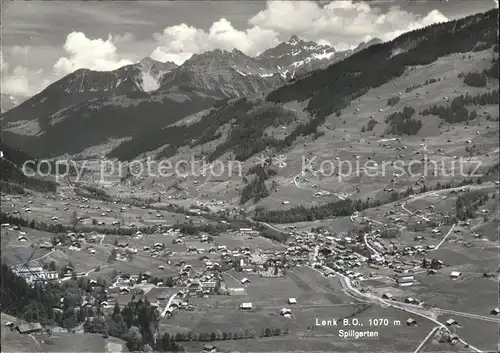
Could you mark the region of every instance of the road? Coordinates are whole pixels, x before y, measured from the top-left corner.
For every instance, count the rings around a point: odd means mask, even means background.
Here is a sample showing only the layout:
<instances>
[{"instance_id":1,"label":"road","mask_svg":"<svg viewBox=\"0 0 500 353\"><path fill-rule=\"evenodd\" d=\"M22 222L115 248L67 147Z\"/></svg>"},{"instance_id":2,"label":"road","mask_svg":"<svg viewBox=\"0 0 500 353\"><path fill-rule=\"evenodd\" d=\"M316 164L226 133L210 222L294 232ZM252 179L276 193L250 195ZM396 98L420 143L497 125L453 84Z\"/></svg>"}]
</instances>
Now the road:
<instances>
[{"instance_id":1,"label":"road","mask_svg":"<svg viewBox=\"0 0 500 353\"><path fill-rule=\"evenodd\" d=\"M465 317L474 319L484 321L492 322L500 324L500 318L495 317L491 316L485 316L469 313L450 310L438 308L434 308L434 310L442 314L448 314Z\"/></svg>"},{"instance_id":2,"label":"road","mask_svg":"<svg viewBox=\"0 0 500 353\"><path fill-rule=\"evenodd\" d=\"M36 338L35 338L33 334L28 334L28 336L32 338L35 343L37 347L37 353L40 349L40 344Z\"/></svg>"},{"instance_id":3,"label":"road","mask_svg":"<svg viewBox=\"0 0 500 353\"><path fill-rule=\"evenodd\" d=\"M166 314L168 309L169 309L175 298L178 292L175 292L169 299L164 309L161 313L161 317L165 317Z\"/></svg>"},{"instance_id":4,"label":"road","mask_svg":"<svg viewBox=\"0 0 500 353\"><path fill-rule=\"evenodd\" d=\"M265 222L256 221L248 217L244 218L249 221L254 223L258 223L267 227L271 229L284 234L288 234L288 233L281 230Z\"/></svg>"},{"instance_id":5,"label":"road","mask_svg":"<svg viewBox=\"0 0 500 353\"><path fill-rule=\"evenodd\" d=\"M420 353L425 344L431 339L436 332L436 331L442 327L438 326L435 326L437 327L434 327L415 350L414 353Z\"/></svg>"},{"instance_id":6,"label":"road","mask_svg":"<svg viewBox=\"0 0 500 353\"><path fill-rule=\"evenodd\" d=\"M426 311L428 310L421 309L417 307L409 304L390 301L385 300L376 296L366 293L362 293L352 286L348 277L324 265L323 268L332 271L341 279L341 283L344 288L356 297L362 298L366 301L374 302L384 307L390 307L417 315L433 322L439 326L443 328L448 332L451 332L446 325L440 322L434 317L433 313ZM467 345L472 349L477 352L482 352L482 351L472 346L459 338L460 342L465 345Z\"/></svg>"},{"instance_id":7,"label":"road","mask_svg":"<svg viewBox=\"0 0 500 353\"><path fill-rule=\"evenodd\" d=\"M377 220L376 220L363 216L364 219L370 222L376 223L380 225L384 226L385 224ZM357 211L350 216L350 220L354 223L356 223L355 220L355 219L359 217L359 212Z\"/></svg>"},{"instance_id":8,"label":"road","mask_svg":"<svg viewBox=\"0 0 500 353\"><path fill-rule=\"evenodd\" d=\"M438 250L441 245L445 242L448 237L452 232L454 229L456 225L457 224L453 224L449 231L447 233L443 238L439 244L433 249L430 249L430 251Z\"/></svg>"},{"instance_id":9,"label":"road","mask_svg":"<svg viewBox=\"0 0 500 353\"><path fill-rule=\"evenodd\" d=\"M344 198L342 195L336 193L332 193L331 191L317 189L311 188L307 188L300 185L299 184L297 178L303 175L303 172L301 172L293 177L293 181L296 187L300 189L306 189L315 192L322 192L335 195L337 197L341 200L345 200L345 196Z\"/></svg>"},{"instance_id":10,"label":"road","mask_svg":"<svg viewBox=\"0 0 500 353\"><path fill-rule=\"evenodd\" d=\"M405 206L407 202L408 201L406 201L402 203L401 208L409 214L411 215L415 215L415 213L405 208ZM423 216L419 215L416 215L419 217L424 220L428 222L429 220L429 219ZM414 198L413 200L415 200Z\"/></svg>"},{"instance_id":11,"label":"road","mask_svg":"<svg viewBox=\"0 0 500 353\"><path fill-rule=\"evenodd\" d=\"M370 245L367 239L368 233L365 233L364 238L365 245L366 245L368 249L374 253L374 254L379 256L380 254L379 252Z\"/></svg>"},{"instance_id":12,"label":"road","mask_svg":"<svg viewBox=\"0 0 500 353\"><path fill-rule=\"evenodd\" d=\"M97 267L93 269L88 271L82 275L76 276L79 277L88 277L89 274L97 270ZM63 282L70 280L74 277L65 277L59 280ZM106 265L100 266L99 267L100 269L111 266L107 264Z\"/></svg>"}]
</instances>

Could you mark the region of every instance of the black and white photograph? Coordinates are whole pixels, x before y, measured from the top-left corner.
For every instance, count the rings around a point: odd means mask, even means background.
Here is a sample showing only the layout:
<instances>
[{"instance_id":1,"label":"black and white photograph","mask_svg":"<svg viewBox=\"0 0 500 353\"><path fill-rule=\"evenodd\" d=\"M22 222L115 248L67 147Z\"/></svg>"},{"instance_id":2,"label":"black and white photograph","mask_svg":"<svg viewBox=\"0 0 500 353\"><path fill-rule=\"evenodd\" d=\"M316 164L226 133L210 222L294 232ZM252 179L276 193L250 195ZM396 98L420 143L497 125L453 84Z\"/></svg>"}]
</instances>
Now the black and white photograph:
<instances>
[{"instance_id":1,"label":"black and white photograph","mask_svg":"<svg viewBox=\"0 0 500 353\"><path fill-rule=\"evenodd\" d=\"M499 31L498 0L133 0L129 1L37 0L0 0L0 214L1 266L0 279L1 351L8 353L151 353L174 352L199 353L374 353L500 352L500 226Z\"/></svg>"}]
</instances>

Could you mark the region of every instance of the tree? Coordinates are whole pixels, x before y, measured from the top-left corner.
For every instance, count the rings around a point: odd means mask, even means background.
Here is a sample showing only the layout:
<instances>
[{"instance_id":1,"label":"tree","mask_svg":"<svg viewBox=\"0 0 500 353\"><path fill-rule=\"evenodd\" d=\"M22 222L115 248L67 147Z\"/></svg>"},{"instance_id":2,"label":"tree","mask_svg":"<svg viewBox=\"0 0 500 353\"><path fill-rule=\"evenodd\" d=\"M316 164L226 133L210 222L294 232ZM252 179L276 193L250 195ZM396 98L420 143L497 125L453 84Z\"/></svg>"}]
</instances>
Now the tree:
<instances>
[{"instance_id":1,"label":"tree","mask_svg":"<svg viewBox=\"0 0 500 353\"><path fill-rule=\"evenodd\" d=\"M136 326L131 326L127 333L126 340L128 349L133 352L136 351L141 351L143 347L143 338L141 333L138 327Z\"/></svg>"},{"instance_id":2,"label":"tree","mask_svg":"<svg viewBox=\"0 0 500 353\"><path fill-rule=\"evenodd\" d=\"M457 219L461 220L465 220L466 216L466 204L464 199L462 198L464 197L459 196L456 201L456 215Z\"/></svg>"},{"instance_id":3,"label":"tree","mask_svg":"<svg viewBox=\"0 0 500 353\"><path fill-rule=\"evenodd\" d=\"M53 261L51 261L48 268L50 272L51 271L55 271L57 270L56 267L56 263Z\"/></svg>"},{"instance_id":4,"label":"tree","mask_svg":"<svg viewBox=\"0 0 500 353\"><path fill-rule=\"evenodd\" d=\"M70 223L73 228L74 230L78 222L77 215L76 211L73 211L70 216Z\"/></svg>"},{"instance_id":5,"label":"tree","mask_svg":"<svg viewBox=\"0 0 500 353\"><path fill-rule=\"evenodd\" d=\"M116 260L117 255L117 251L116 249L112 249L108 258L107 262L110 263Z\"/></svg>"}]
</instances>

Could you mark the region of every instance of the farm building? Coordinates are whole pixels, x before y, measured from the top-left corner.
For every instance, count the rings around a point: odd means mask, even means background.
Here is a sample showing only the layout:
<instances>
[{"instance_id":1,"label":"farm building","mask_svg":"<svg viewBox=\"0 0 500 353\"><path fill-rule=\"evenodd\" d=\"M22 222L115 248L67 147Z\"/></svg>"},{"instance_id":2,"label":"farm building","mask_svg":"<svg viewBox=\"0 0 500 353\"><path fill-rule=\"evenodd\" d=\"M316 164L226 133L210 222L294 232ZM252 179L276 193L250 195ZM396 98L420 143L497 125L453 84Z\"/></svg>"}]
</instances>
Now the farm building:
<instances>
[{"instance_id":1,"label":"farm building","mask_svg":"<svg viewBox=\"0 0 500 353\"><path fill-rule=\"evenodd\" d=\"M42 249L51 249L53 248L53 244L49 242L44 242L38 246Z\"/></svg>"},{"instance_id":2,"label":"farm building","mask_svg":"<svg viewBox=\"0 0 500 353\"><path fill-rule=\"evenodd\" d=\"M288 304L297 304L297 302L296 298L289 298L288 300Z\"/></svg>"},{"instance_id":3,"label":"farm building","mask_svg":"<svg viewBox=\"0 0 500 353\"><path fill-rule=\"evenodd\" d=\"M461 272L456 271L452 271L450 275L450 277L454 279L458 279L461 275Z\"/></svg>"},{"instance_id":4,"label":"farm building","mask_svg":"<svg viewBox=\"0 0 500 353\"><path fill-rule=\"evenodd\" d=\"M451 319L449 319L446 321L446 325L451 326L453 325L457 325L457 322L453 319L449 318Z\"/></svg>"},{"instance_id":5,"label":"farm building","mask_svg":"<svg viewBox=\"0 0 500 353\"><path fill-rule=\"evenodd\" d=\"M252 303L248 302L247 302L240 304L240 309L243 310L251 310L253 307Z\"/></svg>"},{"instance_id":6,"label":"farm building","mask_svg":"<svg viewBox=\"0 0 500 353\"><path fill-rule=\"evenodd\" d=\"M284 308L280 310L280 315L286 318L290 318L291 316L291 310L287 308Z\"/></svg>"},{"instance_id":7,"label":"farm building","mask_svg":"<svg viewBox=\"0 0 500 353\"><path fill-rule=\"evenodd\" d=\"M500 313L500 309L498 308L494 308L496 309L491 310L490 314L493 315L499 315Z\"/></svg>"},{"instance_id":8,"label":"farm building","mask_svg":"<svg viewBox=\"0 0 500 353\"><path fill-rule=\"evenodd\" d=\"M208 353L212 353L216 352L217 349L216 346L215 346L211 344L205 344L203 348L203 352Z\"/></svg>"},{"instance_id":9,"label":"farm building","mask_svg":"<svg viewBox=\"0 0 500 353\"><path fill-rule=\"evenodd\" d=\"M393 299L393 295L390 293L384 293L382 296L383 299L387 299L391 300Z\"/></svg>"},{"instance_id":10,"label":"farm building","mask_svg":"<svg viewBox=\"0 0 500 353\"><path fill-rule=\"evenodd\" d=\"M130 293L130 289L126 287L121 287L119 291L121 295L122 294L126 294Z\"/></svg>"},{"instance_id":11,"label":"farm building","mask_svg":"<svg viewBox=\"0 0 500 353\"><path fill-rule=\"evenodd\" d=\"M21 334L41 334L43 329L40 323L30 323L26 324L23 324L18 326L17 329Z\"/></svg>"},{"instance_id":12,"label":"farm building","mask_svg":"<svg viewBox=\"0 0 500 353\"><path fill-rule=\"evenodd\" d=\"M190 284L188 288L188 291L191 293L197 292L197 291L201 290L201 286L199 282L194 282Z\"/></svg>"},{"instance_id":13,"label":"farm building","mask_svg":"<svg viewBox=\"0 0 500 353\"><path fill-rule=\"evenodd\" d=\"M245 294L245 289L243 288L229 288L229 290L232 294L236 295L241 294Z\"/></svg>"},{"instance_id":14,"label":"farm building","mask_svg":"<svg viewBox=\"0 0 500 353\"><path fill-rule=\"evenodd\" d=\"M209 282L202 282L201 285L202 289L204 292L207 291L211 293L215 291L216 286L216 282L215 281L211 281Z\"/></svg>"},{"instance_id":15,"label":"farm building","mask_svg":"<svg viewBox=\"0 0 500 353\"><path fill-rule=\"evenodd\" d=\"M246 284L252 282L247 278L246 277L242 279L241 282L242 284Z\"/></svg>"},{"instance_id":16,"label":"farm building","mask_svg":"<svg viewBox=\"0 0 500 353\"><path fill-rule=\"evenodd\" d=\"M407 326L413 326L417 324L416 320L412 319L414 318L409 318L406 322Z\"/></svg>"},{"instance_id":17,"label":"farm building","mask_svg":"<svg viewBox=\"0 0 500 353\"><path fill-rule=\"evenodd\" d=\"M412 284L413 286L414 278L413 274L404 273L397 276L396 279L397 282L400 287L411 286Z\"/></svg>"}]
</instances>

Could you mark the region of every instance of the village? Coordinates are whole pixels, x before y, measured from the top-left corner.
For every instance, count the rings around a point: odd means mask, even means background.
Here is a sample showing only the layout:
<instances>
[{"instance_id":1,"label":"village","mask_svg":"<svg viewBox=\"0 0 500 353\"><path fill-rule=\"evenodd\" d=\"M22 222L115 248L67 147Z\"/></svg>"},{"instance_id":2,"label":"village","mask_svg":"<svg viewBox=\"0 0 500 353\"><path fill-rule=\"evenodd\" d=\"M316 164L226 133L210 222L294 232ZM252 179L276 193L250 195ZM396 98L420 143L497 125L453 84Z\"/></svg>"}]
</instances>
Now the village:
<instances>
[{"instance_id":1,"label":"village","mask_svg":"<svg viewBox=\"0 0 500 353\"><path fill-rule=\"evenodd\" d=\"M275 230L287 235L287 240L280 244L262 237L262 228L247 226L235 229L230 227L217 234L196 229L211 222L209 218L202 221L199 212L208 206L199 202L189 208L191 216L177 215L177 224L167 224L170 213L127 205L123 206L74 196L62 200L64 214L74 215L71 208L78 210L76 220L81 224L106 217L105 221L97 221L97 227L103 227L99 222L114 226L113 222L129 219L130 235L118 235L94 230L87 232L67 230L55 236L39 231L36 244L29 229L21 226L5 223L1 225L9 242L3 253L9 254L9 248L19 246L32 256L23 262L13 252L13 272L31 282L39 282L83 280L91 290L80 302L80 309L92 314L112 312L116 305L123 308L129 302L145 298L157 309L162 327L171 328L202 311L214 312L232 309L245 315L271 313L287 321L274 324L282 330L294 330L305 325L297 320L309 309L324 310L326 304L323 299L313 301L300 299L305 295L296 287L316 291L302 282L314 273L328 281L339 284L352 298L362 301L383 301L396 308L419 312L434 312L447 316L445 325L452 327L459 324L462 317L498 321L499 310L493 297L485 297L468 312L462 312L461 308L434 297L426 290L437 283L441 285L480 283L486 289L498 285L498 270L491 261L489 267L450 261L450 248L455 252L477 252L495 246L476 229L482 224L482 218L452 222L453 213L436 210L440 203L412 212L410 204L419 200L408 200L380 210L377 215L356 213L347 218L351 225L348 231L338 233L323 227L285 226ZM281 297L253 295L253 285L268 291L273 286L291 282L293 289ZM37 212L36 203L9 196L13 215ZM424 196L442 200L471 191L465 187L437 195L433 193ZM36 323L16 327L22 333L36 333L47 329ZM411 314L401 320L410 328L421 321L417 315ZM42 215L54 223L68 217L58 212L58 216ZM147 224L149 233L137 230ZM454 332L450 339L458 341L458 335ZM491 189L498 194L498 184ZM479 212L484 215L489 211L485 208ZM88 216L79 216L84 212L89 212ZM228 221L217 221L224 226ZM20 202L18 207L12 202Z\"/></svg>"}]
</instances>

